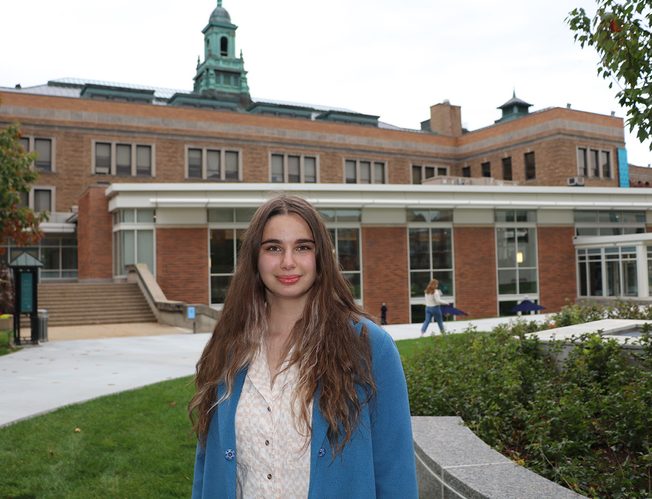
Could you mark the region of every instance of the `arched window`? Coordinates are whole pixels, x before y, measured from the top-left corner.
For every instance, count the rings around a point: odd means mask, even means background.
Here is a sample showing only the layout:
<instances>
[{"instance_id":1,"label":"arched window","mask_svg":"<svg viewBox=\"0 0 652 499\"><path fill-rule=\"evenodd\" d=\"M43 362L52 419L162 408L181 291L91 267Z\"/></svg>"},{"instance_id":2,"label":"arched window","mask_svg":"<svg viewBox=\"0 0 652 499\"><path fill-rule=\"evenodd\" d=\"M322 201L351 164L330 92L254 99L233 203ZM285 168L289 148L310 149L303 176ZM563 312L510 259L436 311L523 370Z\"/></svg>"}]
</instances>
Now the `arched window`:
<instances>
[{"instance_id":1,"label":"arched window","mask_svg":"<svg viewBox=\"0 0 652 499\"><path fill-rule=\"evenodd\" d=\"M222 56L228 56L228 41L227 37L222 37L220 41L220 52Z\"/></svg>"}]
</instances>

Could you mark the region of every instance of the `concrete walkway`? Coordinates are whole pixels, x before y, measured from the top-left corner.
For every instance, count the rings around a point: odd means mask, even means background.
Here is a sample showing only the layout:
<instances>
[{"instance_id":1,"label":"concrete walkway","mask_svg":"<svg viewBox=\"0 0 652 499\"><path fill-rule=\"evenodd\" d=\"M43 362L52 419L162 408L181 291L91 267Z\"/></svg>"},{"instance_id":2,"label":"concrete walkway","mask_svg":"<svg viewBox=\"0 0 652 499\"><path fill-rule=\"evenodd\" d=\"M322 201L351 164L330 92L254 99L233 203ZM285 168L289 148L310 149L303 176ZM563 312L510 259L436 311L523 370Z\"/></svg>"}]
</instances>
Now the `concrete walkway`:
<instances>
[{"instance_id":1,"label":"concrete walkway","mask_svg":"<svg viewBox=\"0 0 652 499\"><path fill-rule=\"evenodd\" d=\"M50 411L63 406L167 380L194 374L195 365L210 335L206 332L194 334L188 330L156 324L121 324L117 325L81 326L48 329L49 340L37 346L27 346L18 352L0 357L0 426ZM480 331L488 331L497 325L514 318L498 318L445 323L450 333L461 332L473 325ZM418 324L384 326L396 341L420 337ZM545 315L527 316L532 320L545 320ZM432 323L429 332L438 328Z\"/></svg>"}]
</instances>

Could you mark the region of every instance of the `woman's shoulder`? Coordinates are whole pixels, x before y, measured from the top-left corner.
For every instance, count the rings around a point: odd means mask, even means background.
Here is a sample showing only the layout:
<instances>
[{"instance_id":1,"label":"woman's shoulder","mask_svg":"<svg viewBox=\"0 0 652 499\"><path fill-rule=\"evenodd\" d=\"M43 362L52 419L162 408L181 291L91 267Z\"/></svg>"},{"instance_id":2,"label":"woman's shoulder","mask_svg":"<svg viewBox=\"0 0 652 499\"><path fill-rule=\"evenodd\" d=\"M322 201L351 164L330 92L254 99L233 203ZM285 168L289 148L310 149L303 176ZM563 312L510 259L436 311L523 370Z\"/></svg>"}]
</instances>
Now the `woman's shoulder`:
<instances>
[{"instance_id":1,"label":"woman's shoulder","mask_svg":"<svg viewBox=\"0 0 652 499\"><path fill-rule=\"evenodd\" d=\"M355 325L357 331L361 333L362 327L364 327L372 347L385 343L389 341L393 343L393 340L387 331L370 319L366 317L361 317Z\"/></svg>"}]
</instances>

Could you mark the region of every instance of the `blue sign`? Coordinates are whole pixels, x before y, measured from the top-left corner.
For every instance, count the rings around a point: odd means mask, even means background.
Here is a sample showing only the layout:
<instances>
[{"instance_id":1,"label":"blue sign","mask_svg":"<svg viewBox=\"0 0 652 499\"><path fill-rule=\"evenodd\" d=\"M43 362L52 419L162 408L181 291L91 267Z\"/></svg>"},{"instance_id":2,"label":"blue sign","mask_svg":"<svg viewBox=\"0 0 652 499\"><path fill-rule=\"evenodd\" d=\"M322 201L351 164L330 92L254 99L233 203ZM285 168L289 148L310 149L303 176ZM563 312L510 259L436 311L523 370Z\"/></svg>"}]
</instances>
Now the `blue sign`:
<instances>
[{"instance_id":1,"label":"blue sign","mask_svg":"<svg viewBox=\"0 0 652 499\"><path fill-rule=\"evenodd\" d=\"M20 275L20 313L34 313L33 294L34 278L34 274L30 272L22 272Z\"/></svg>"},{"instance_id":2,"label":"blue sign","mask_svg":"<svg viewBox=\"0 0 652 499\"><path fill-rule=\"evenodd\" d=\"M627 154L627 150L624 148L618 148L617 152L618 154L618 162L619 184L620 187L630 187L629 171Z\"/></svg>"},{"instance_id":3,"label":"blue sign","mask_svg":"<svg viewBox=\"0 0 652 499\"><path fill-rule=\"evenodd\" d=\"M187 318L193 320L196 318L196 310L194 306L188 306L186 309Z\"/></svg>"}]
</instances>

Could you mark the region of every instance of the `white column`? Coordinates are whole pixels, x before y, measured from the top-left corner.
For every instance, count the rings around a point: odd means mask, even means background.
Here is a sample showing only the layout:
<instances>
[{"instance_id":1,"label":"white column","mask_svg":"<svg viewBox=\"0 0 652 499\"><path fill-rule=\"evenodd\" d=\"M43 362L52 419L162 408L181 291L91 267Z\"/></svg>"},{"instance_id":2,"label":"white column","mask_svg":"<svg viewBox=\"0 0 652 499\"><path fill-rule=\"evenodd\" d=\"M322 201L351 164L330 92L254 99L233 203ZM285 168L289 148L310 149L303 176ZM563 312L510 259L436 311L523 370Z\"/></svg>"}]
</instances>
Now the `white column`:
<instances>
[{"instance_id":1,"label":"white column","mask_svg":"<svg viewBox=\"0 0 652 499\"><path fill-rule=\"evenodd\" d=\"M637 273L638 295L639 298L649 298L649 283L648 276L647 253L647 248L645 244L640 243L636 245L636 259Z\"/></svg>"}]
</instances>

